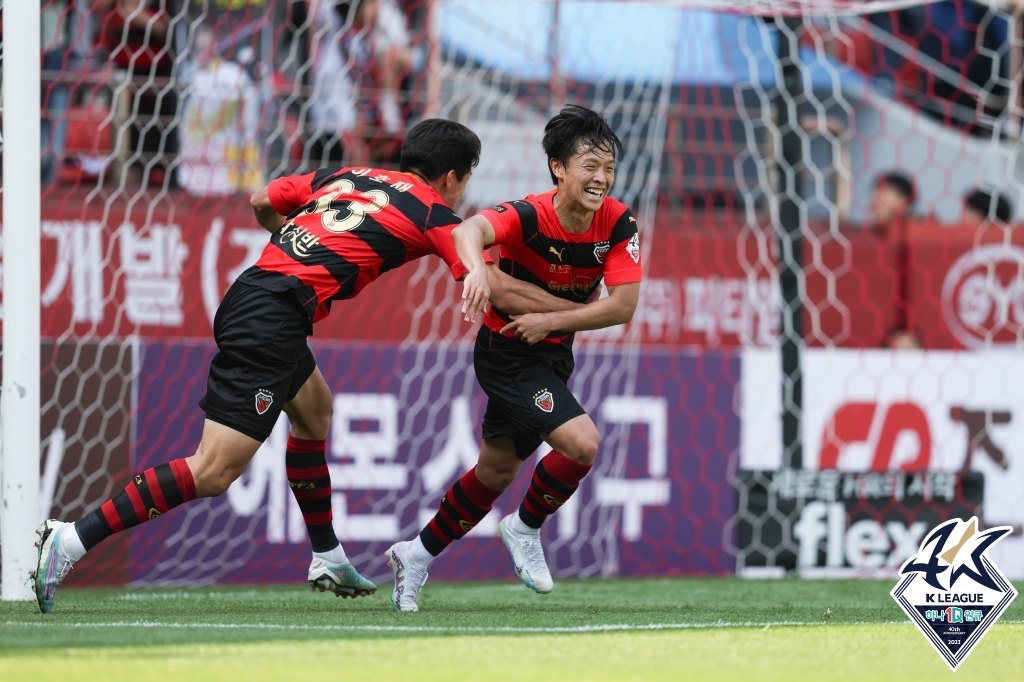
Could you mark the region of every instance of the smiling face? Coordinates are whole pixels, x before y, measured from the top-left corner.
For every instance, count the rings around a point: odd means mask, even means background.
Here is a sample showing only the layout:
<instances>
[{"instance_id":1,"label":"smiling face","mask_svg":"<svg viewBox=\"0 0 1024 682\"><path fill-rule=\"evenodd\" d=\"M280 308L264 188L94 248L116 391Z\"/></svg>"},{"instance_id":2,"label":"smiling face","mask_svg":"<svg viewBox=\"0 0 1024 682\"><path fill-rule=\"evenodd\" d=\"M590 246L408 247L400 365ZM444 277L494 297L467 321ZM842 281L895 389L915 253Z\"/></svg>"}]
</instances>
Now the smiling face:
<instances>
[{"instance_id":1,"label":"smiling face","mask_svg":"<svg viewBox=\"0 0 1024 682\"><path fill-rule=\"evenodd\" d=\"M557 180L558 193L560 202L568 201L588 211L595 212L600 209L614 182L616 161L614 149L607 147L580 150L570 156L568 164L563 165L556 159L550 159L550 167Z\"/></svg>"}]
</instances>

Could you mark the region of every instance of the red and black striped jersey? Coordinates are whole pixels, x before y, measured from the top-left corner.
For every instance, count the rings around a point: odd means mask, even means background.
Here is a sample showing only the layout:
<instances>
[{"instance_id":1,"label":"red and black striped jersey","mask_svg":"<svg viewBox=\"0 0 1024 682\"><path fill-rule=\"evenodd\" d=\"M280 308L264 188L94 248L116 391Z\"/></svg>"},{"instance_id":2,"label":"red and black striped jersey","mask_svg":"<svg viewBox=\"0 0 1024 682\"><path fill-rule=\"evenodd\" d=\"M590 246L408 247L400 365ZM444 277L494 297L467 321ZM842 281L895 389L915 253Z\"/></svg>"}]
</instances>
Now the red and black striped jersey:
<instances>
[{"instance_id":1,"label":"red and black striped jersey","mask_svg":"<svg viewBox=\"0 0 1024 682\"><path fill-rule=\"evenodd\" d=\"M386 271L429 254L436 254L445 260L456 280L467 274L454 249L451 230L462 221L431 187L410 174L367 168L320 169L308 175L279 178L268 185L270 202L277 213L287 217L284 226L274 233L257 262L238 277L239 281L273 291L294 293L314 323L328 315L332 300L351 298Z\"/></svg>"},{"instance_id":2,"label":"red and black striped jersey","mask_svg":"<svg viewBox=\"0 0 1024 682\"><path fill-rule=\"evenodd\" d=\"M511 276L542 288L555 296L581 303L600 285L602 278L609 287L642 280L642 268L636 219L627 206L608 197L595 214L590 228L584 233L572 233L563 228L555 212L553 202L555 190L545 193L498 205L481 213L494 227L495 243L500 245L500 268ZM508 315L492 306L484 317L484 325L497 332L511 320ZM554 333L542 341L548 343L572 342L572 334Z\"/></svg>"}]
</instances>

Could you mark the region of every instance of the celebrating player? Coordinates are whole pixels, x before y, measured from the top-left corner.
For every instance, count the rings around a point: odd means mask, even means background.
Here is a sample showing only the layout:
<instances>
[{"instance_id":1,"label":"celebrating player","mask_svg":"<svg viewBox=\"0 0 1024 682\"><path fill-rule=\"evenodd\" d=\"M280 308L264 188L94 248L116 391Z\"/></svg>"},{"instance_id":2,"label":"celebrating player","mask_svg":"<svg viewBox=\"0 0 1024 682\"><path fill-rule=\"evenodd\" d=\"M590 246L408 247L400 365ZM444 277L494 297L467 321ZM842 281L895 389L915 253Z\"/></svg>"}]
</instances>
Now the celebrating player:
<instances>
[{"instance_id":1,"label":"celebrating player","mask_svg":"<svg viewBox=\"0 0 1024 682\"><path fill-rule=\"evenodd\" d=\"M431 253L441 256L457 279L466 273L455 251L450 231L461 221L450 208L460 201L480 154L480 140L470 129L453 122L432 118L413 127L404 140L400 173L366 168L324 169L308 175L278 179L253 195L251 203L257 222L273 234L257 263L241 274L225 295L213 323L218 352L211 365L206 396L199 402L206 415L202 437L194 455L142 471L121 493L73 524L50 520L40 526L39 556L33 584L41 612L51 612L55 591L74 563L106 537L154 518L196 498L219 496L240 476L284 410L292 423L286 455L287 477L307 526L314 555L307 575L311 587L353 597L374 593L376 586L353 568L333 531L330 478L324 450L332 413L332 395L306 343L314 323L327 316L333 300L353 297L384 272ZM576 305L489 269L495 304L527 311L564 309Z\"/></svg>"},{"instance_id":2,"label":"celebrating player","mask_svg":"<svg viewBox=\"0 0 1024 682\"><path fill-rule=\"evenodd\" d=\"M523 462L545 440L554 450L536 465L528 493L517 511L499 521L499 535L513 556L516 574L534 591L548 593L554 587L540 543L540 529L546 518L567 501L592 467L599 445L599 433L566 384L574 368L573 333L630 322L638 301L642 271L636 220L625 205L607 196L614 180L616 160L622 153L622 144L607 122L595 112L580 106L567 106L547 124L543 141L555 190L497 206L463 222L452 234L460 260L468 269L463 294L466 319L475 320L490 297L487 270L481 251L485 245L500 244L500 270L523 282L532 283L565 300L586 305L562 312L517 315L493 301L480 329L473 354L477 379L489 398L483 422L483 441L478 463L446 492L436 515L413 541L397 543L386 553L396 578L392 600L399 611L417 611L417 594L426 580L428 564L454 540L461 538L487 515L497 497L513 482ZM603 277L610 295L590 303L588 298L599 289Z\"/></svg>"}]
</instances>

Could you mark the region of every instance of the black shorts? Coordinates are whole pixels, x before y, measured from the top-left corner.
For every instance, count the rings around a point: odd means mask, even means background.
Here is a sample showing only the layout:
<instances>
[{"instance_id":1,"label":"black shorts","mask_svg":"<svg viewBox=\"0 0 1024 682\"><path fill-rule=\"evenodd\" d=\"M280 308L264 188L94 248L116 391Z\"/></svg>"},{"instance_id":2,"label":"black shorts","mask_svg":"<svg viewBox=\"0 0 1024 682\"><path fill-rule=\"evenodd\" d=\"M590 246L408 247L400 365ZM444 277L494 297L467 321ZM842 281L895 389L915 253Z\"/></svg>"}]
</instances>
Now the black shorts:
<instances>
[{"instance_id":1,"label":"black shorts","mask_svg":"<svg viewBox=\"0 0 1024 682\"><path fill-rule=\"evenodd\" d=\"M215 316L213 333L219 349L211 364L206 394L198 403L209 419L225 425L262 442L270 435L285 403L291 401L316 368L315 360L306 342L312 328L309 318L292 294L273 292L252 285L236 282L228 290Z\"/></svg>"},{"instance_id":2,"label":"black shorts","mask_svg":"<svg viewBox=\"0 0 1024 682\"><path fill-rule=\"evenodd\" d=\"M545 436L566 422L586 413L568 388L567 383L574 369L574 360L571 348L564 345L542 344L530 345L505 337L481 325L474 351L474 365L478 381L489 399L483 422L483 439L507 436L514 442L518 458L525 460L537 449Z\"/></svg>"}]
</instances>

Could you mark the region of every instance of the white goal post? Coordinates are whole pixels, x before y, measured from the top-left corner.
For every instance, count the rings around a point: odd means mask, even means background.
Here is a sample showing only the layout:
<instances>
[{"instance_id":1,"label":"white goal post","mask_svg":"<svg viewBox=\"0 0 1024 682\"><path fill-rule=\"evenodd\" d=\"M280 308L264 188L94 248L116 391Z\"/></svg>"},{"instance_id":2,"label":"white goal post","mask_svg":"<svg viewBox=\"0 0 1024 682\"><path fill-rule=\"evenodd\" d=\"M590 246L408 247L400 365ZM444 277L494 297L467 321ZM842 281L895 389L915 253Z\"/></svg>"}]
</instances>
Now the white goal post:
<instances>
[{"instance_id":1,"label":"white goal post","mask_svg":"<svg viewBox=\"0 0 1024 682\"><path fill-rule=\"evenodd\" d=\"M41 102L40 98L41 54L40 14L38 2L5 2L4 15L6 26L3 44L3 222L3 365L0 433L2 437L2 477L0 481L0 552L2 559L2 599L6 601L34 599L27 578L35 563L34 532L37 517L40 467L40 140Z\"/></svg>"}]
</instances>

